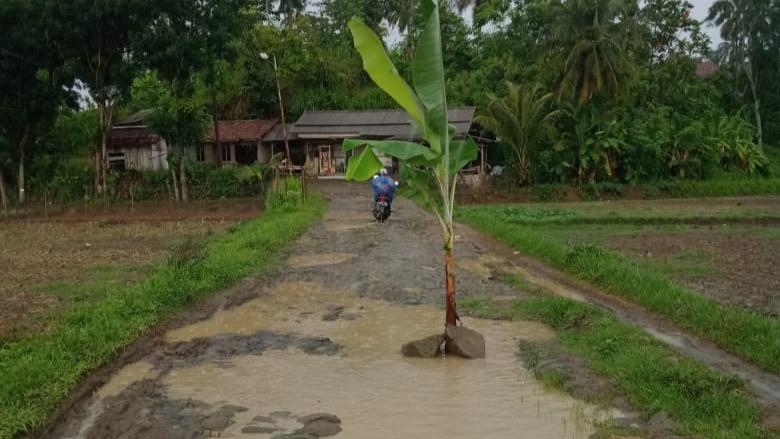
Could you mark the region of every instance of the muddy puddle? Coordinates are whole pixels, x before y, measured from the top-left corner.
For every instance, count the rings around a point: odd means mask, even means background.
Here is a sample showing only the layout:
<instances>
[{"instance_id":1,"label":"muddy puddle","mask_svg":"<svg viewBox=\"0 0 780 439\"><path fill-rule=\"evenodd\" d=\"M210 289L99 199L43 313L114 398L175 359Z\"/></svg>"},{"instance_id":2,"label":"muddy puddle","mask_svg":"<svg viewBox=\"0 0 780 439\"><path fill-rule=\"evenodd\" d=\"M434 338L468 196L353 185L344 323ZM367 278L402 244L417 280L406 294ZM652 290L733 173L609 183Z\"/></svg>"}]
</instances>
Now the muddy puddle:
<instances>
[{"instance_id":1,"label":"muddy puddle","mask_svg":"<svg viewBox=\"0 0 780 439\"><path fill-rule=\"evenodd\" d=\"M225 337L251 337L255 334L281 334L273 346L257 344L238 355L208 355L210 349L198 351L201 361L166 367L141 363L126 366L97 395L94 410L102 410L102 398L119 394L121 387L137 386L153 374L168 401L182 401L190 413L194 407L211 407L213 412L202 419L214 419L213 410L229 411L217 434L223 438L302 438L319 437L337 433L338 438L424 437L429 438L515 438L519 436L538 438L586 438L594 432L594 422L610 421L617 413L588 406L565 395L544 391L517 357L519 341L542 342L553 340L556 334L546 326L531 322L501 322L466 319L466 325L486 335L487 360L466 360L458 358L422 359L403 358L399 350L403 343L442 331L443 312L434 307L394 305L383 301L360 299L353 292L334 290L313 282L284 282L239 307L217 312L209 319L167 333L166 340L170 346L184 347L208 340L229 340ZM296 344L300 339L325 340L338 348L318 356ZM318 427L317 434L307 436L304 428ZM289 339L289 347L278 345ZM94 423L97 415L86 421ZM170 406L160 413L171 412Z\"/></svg>"}]
</instances>

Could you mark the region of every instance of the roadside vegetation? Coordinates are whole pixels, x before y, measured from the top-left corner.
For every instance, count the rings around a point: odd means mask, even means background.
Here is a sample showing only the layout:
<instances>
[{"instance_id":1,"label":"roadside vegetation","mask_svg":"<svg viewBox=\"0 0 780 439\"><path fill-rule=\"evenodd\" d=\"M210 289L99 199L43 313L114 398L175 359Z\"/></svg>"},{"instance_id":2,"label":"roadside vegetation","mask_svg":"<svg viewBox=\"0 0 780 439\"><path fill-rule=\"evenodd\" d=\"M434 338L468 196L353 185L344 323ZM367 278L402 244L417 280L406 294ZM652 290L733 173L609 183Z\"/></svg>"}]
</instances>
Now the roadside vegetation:
<instances>
[{"instance_id":1,"label":"roadside vegetation","mask_svg":"<svg viewBox=\"0 0 780 439\"><path fill-rule=\"evenodd\" d=\"M29 0L0 2L0 22L8 31L0 62L0 203L10 212L20 205L79 201L100 202L117 197L219 198L244 194L253 186L228 170L221 170L221 159L205 165L199 147L216 120L279 119L283 110L290 124L306 110L350 110L392 108L397 105L364 74L347 23L356 16L378 35L389 36L388 28L398 29L396 40L383 42L399 76L411 85L419 36L426 25L423 2L358 0L282 1L274 8L247 0L125 0L108 9L92 1ZM648 198L777 193L780 104L780 0L716 0L707 11L686 0L583 2L578 0L470 1L439 3L447 107L476 106L475 138L487 146L485 163L503 168L500 191L526 189L536 200L556 200L574 188L586 199L632 196L637 188ZM112 124L143 109L152 132L168 140L168 172L150 173L128 160L123 173L109 170L106 144ZM303 144L291 142L291 161L303 165ZM710 40L703 27L720 27L723 44Z\"/></svg>"},{"instance_id":2,"label":"roadside vegetation","mask_svg":"<svg viewBox=\"0 0 780 439\"><path fill-rule=\"evenodd\" d=\"M276 197L277 203L268 207L268 211L257 219L243 222L232 227L224 234L214 235L201 240L187 240L171 252L164 263L151 270L142 281L128 285L104 284L102 293L95 284L85 292L91 299L64 312L54 319L53 329L45 333L24 337L6 344L0 348L0 429L0 438L9 439L18 434L30 432L41 425L62 399L72 391L80 379L113 357L123 348L145 334L151 327L177 312L248 275L268 275L283 266L286 247L324 213L324 202L321 196L312 193L305 204ZM103 279L98 270L93 281ZM66 288L64 294L73 293Z\"/></svg>"},{"instance_id":3,"label":"roadside vegetation","mask_svg":"<svg viewBox=\"0 0 780 439\"><path fill-rule=\"evenodd\" d=\"M692 291L673 281L660 267L642 263L590 242L572 242L565 233L550 231L560 224L579 229L598 223L601 218L606 225L600 227L611 228L610 224L634 224L641 222L684 220L687 214L677 213L658 215L637 210L621 215L600 204L601 209L549 209L541 207L509 206L487 206L463 208L458 211L458 219L474 226L478 229L503 241L518 250L539 258L554 267L575 275L613 294L619 295L664 317L687 331L714 342L723 349L769 371L780 372L780 320L732 305L723 304ZM766 215L777 219L777 212L767 212ZM693 212L692 219L702 214ZM731 212L736 216L746 213ZM717 214L712 222L717 223Z\"/></svg>"},{"instance_id":4,"label":"roadside vegetation","mask_svg":"<svg viewBox=\"0 0 780 439\"><path fill-rule=\"evenodd\" d=\"M490 302L476 299L460 302L460 308L481 318L532 319L549 324L559 333L561 348L583 358L592 370L609 379L619 394L627 397L632 407L647 418L664 411L677 423L673 432L686 436L719 439L767 439L774 436L761 426L761 410L745 396L744 384L741 380L718 373L680 354L637 328L619 321L608 311L536 290L534 297L513 303L508 309L495 306ZM564 372L556 370L537 370L538 356L529 351L525 356L526 363L547 387L564 389L569 378ZM618 395L599 395L607 400L592 402L610 404L610 399ZM537 352L545 350L545 346L536 346Z\"/></svg>"}]
</instances>

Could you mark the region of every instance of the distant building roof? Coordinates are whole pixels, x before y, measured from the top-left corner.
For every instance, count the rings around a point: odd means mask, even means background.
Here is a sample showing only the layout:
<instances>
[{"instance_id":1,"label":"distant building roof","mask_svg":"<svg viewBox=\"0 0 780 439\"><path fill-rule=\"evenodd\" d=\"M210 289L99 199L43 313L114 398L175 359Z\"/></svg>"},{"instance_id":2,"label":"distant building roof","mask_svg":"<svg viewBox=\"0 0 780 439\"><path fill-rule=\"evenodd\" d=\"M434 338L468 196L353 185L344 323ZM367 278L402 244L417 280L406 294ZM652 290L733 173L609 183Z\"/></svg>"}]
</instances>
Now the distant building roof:
<instances>
[{"instance_id":1,"label":"distant building roof","mask_svg":"<svg viewBox=\"0 0 780 439\"><path fill-rule=\"evenodd\" d=\"M284 139L284 133L282 129L282 124L276 123L271 129L263 138L263 142L282 142ZM287 136L288 140L294 140L298 138L297 135L292 132L294 125L292 124L286 124Z\"/></svg>"},{"instance_id":2,"label":"distant building roof","mask_svg":"<svg viewBox=\"0 0 780 439\"><path fill-rule=\"evenodd\" d=\"M218 122L220 138L220 142L256 142L261 141L266 134L273 128L276 123L276 119L268 119L264 120L243 120L221 121ZM213 123L211 125L209 131L205 137L204 141L208 143L212 143L216 142Z\"/></svg>"},{"instance_id":3,"label":"distant building roof","mask_svg":"<svg viewBox=\"0 0 780 439\"><path fill-rule=\"evenodd\" d=\"M120 126L114 125L108 135L107 140L107 147L113 148L149 147L159 141L160 137L145 126Z\"/></svg>"},{"instance_id":4,"label":"distant building roof","mask_svg":"<svg viewBox=\"0 0 780 439\"><path fill-rule=\"evenodd\" d=\"M696 69L696 75L701 78L708 77L713 75L719 71L719 66L713 63L707 62L698 62Z\"/></svg>"},{"instance_id":5,"label":"distant building roof","mask_svg":"<svg viewBox=\"0 0 780 439\"><path fill-rule=\"evenodd\" d=\"M306 111L294 125L292 133L303 139L339 139L351 137L408 139L408 140L419 139L418 135L410 124L410 117L404 110L398 109L386 110L342 111ZM455 137L465 137L471 128L475 111L475 107L460 107L447 110L449 122L456 127Z\"/></svg>"},{"instance_id":6,"label":"distant building roof","mask_svg":"<svg viewBox=\"0 0 780 439\"><path fill-rule=\"evenodd\" d=\"M112 125L116 127L124 126L128 126L145 125L144 120L147 116L154 112L154 109L144 109L146 110L141 110L134 113L120 121Z\"/></svg>"}]
</instances>

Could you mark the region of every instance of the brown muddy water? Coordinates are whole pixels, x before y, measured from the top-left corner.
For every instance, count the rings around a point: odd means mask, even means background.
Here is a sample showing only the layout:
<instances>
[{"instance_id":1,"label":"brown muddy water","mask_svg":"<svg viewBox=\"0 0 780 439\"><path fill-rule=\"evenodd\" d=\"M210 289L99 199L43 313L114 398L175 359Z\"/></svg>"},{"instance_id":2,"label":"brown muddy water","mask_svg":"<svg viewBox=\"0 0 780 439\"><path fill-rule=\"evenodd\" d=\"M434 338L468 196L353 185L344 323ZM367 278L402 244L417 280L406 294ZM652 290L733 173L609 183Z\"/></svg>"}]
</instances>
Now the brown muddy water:
<instances>
[{"instance_id":1,"label":"brown muddy water","mask_svg":"<svg viewBox=\"0 0 780 439\"><path fill-rule=\"evenodd\" d=\"M358 298L353 292L333 290L314 282L282 282L263 295L236 308L219 311L209 319L167 333L166 340L175 345L227 334L251 335L262 331L306 337L325 337L342 347L332 355L313 355L291 347L212 360L162 371L145 362L128 365L97 393L92 416L84 422L93 422L105 408L103 401L142 379L157 379L170 400L194 400L215 407L229 405L238 407L229 426L220 432L220 437L282 438L301 427L298 417L315 413L335 414L341 422L340 438L479 438L585 438L594 432L593 423L611 420L617 413L592 407L559 393L545 391L516 357L518 340L543 342L555 339L555 333L546 326L531 322L501 322L467 319L467 325L486 335L487 360L468 360L457 358L421 359L403 358L400 353L402 343L441 331L443 313L430 305L402 306L376 300ZM83 437L90 425L84 425L77 437Z\"/></svg>"}]
</instances>

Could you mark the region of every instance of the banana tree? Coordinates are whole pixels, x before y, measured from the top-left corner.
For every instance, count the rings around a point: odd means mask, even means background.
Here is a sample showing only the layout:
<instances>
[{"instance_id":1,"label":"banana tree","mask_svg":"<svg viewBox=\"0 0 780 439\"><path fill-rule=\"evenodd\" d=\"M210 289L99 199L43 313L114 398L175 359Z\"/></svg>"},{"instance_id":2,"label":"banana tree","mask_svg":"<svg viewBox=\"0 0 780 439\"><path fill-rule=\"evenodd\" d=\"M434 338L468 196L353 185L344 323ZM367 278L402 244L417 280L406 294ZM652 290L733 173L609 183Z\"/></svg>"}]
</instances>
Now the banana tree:
<instances>
[{"instance_id":1,"label":"banana tree","mask_svg":"<svg viewBox=\"0 0 780 439\"><path fill-rule=\"evenodd\" d=\"M363 151L349 161L346 179L367 180L383 167L377 152L397 158L401 167L402 176L412 189L416 189L433 208L443 231L446 288L446 325L456 325L457 319L454 262L454 245L453 214L458 171L477 157L477 146L471 139L461 140L454 139L455 129L448 121L438 6L436 0L423 0L421 4L425 24L412 63L412 87L401 77L390 59L379 38L373 31L357 18L351 19L348 25L353 37L355 46L363 61L363 67L373 81L408 113L411 124L426 145L398 140L375 141L355 139L346 139L343 144L345 152L364 146Z\"/></svg>"}]
</instances>

